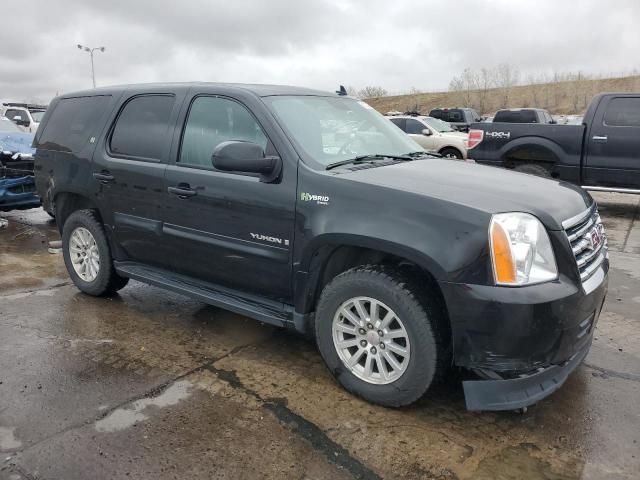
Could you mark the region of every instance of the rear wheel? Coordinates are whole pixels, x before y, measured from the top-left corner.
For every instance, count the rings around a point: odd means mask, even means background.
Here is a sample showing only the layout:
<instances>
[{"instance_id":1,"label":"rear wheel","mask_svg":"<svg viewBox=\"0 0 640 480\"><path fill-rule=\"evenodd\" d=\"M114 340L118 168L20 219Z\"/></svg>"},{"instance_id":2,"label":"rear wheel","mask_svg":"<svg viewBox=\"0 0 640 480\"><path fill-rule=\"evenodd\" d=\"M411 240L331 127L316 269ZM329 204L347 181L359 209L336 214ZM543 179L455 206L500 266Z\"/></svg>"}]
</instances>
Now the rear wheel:
<instances>
[{"instance_id":1,"label":"rear wheel","mask_svg":"<svg viewBox=\"0 0 640 480\"><path fill-rule=\"evenodd\" d=\"M448 147L441 150L440 153L443 157L447 158L458 159L462 159L463 157L462 153L458 150L454 148L450 147Z\"/></svg>"},{"instance_id":2,"label":"rear wheel","mask_svg":"<svg viewBox=\"0 0 640 480\"><path fill-rule=\"evenodd\" d=\"M443 347L444 340L440 335L441 316L434 300L428 291L420 289L402 270L375 266L365 266L352 269L339 275L323 290L316 313L316 338L319 349L330 371L347 390L373 403L396 407L412 403L421 397L446 368L448 349Z\"/></svg>"},{"instance_id":3,"label":"rear wheel","mask_svg":"<svg viewBox=\"0 0 640 480\"><path fill-rule=\"evenodd\" d=\"M62 241L63 255L66 267L73 282L81 291L94 296L104 296L111 295L125 286L128 282L128 278L121 277L115 272L109 247L103 225L97 219L93 210L79 210L71 214L66 220L63 228Z\"/></svg>"},{"instance_id":4,"label":"rear wheel","mask_svg":"<svg viewBox=\"0 0 640 480\"><path fill-rule=\"evenodd\" d=\"M520 164L515 167L514 170L519 172L524 173L530 174L542 177L550 178L551 176L549 169L544 166L539 164L529 163L523 163L525 164Z\"/></svg>"}]
</instances>

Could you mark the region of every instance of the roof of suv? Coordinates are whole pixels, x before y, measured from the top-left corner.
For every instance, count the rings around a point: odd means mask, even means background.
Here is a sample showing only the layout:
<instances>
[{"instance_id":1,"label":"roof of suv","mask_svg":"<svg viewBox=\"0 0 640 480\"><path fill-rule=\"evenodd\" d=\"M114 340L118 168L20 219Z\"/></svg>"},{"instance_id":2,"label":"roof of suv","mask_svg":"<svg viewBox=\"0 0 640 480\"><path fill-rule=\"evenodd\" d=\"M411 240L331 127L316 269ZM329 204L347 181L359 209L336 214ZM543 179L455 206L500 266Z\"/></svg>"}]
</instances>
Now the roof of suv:
<instances>
[{"instance_id":1,"label":"roof of suv","mask_svg":"<svg viewBox=\"0 0 640 480\"><path fill-rule=\"evenodd\" d=\"M194 86L207 87L205 86L242 90L251 92L260 97L283 95L331 96L340 96L336 93L293 86L258 84L222 83L211 82L178 82L174 83L148 83L108 86L94 89L79 91L62 95L61 98L72 97L82 95L91 95L102 94L125 91L138 91L142 89L152 90L154 88L167 88L186 89Z\"/></svg>"}]
</instances>

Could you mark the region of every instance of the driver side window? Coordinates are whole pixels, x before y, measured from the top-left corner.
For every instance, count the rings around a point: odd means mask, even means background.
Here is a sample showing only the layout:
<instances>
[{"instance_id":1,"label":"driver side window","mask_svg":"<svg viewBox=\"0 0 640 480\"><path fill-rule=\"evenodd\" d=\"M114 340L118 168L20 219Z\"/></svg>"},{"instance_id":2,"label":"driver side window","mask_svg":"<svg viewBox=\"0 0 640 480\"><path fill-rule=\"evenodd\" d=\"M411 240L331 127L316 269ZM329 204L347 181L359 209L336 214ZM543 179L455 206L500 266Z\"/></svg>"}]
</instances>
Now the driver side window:
<instances>
[{"instance_id":1,"label":"driver side window","mask_svg":"<svg viewBox=\"0 0 640 480\"><path fill-rule=\"evenodd\" d=\"M211 158L216 147L222 142L235 140L256 143L266 150L268 142L267 138L262 129L251 113L244 106L237 102L226 98L201 96L195 99L191 106L184 130L178 163L209 168L212 167Z\"/></svg>"},{"instance_id":2,"label":"driver side window","mask_svg":"<svg viewBox=\"0 0 640 480\"><path fill-rule=\"evenodd\" d=\"M417 120L413 119L407 119L406 122L406 130L405 130L407 134L422 134L422 131L427 128L427 127Z\"/></svg>"}]
</instances>

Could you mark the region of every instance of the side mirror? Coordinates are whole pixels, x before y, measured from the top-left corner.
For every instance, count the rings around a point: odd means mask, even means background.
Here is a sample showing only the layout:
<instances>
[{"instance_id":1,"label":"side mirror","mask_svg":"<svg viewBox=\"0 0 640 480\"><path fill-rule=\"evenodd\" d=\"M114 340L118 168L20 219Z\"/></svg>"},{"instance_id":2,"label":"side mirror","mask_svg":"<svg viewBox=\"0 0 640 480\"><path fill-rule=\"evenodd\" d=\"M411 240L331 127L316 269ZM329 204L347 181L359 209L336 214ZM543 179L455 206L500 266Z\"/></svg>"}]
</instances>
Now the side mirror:
<instances>
[{"instance_id":1,"label":"side mirror","mask_svg":"<svg viewBox=\"0 0 640 480\"><path fill-rule=\"evenodd\" d=\"M549 123L550 124L557 124L557 121L552 119Z\"/></svg>"},{"instance_id":2,"label":"side mirror","mask_svg":"<svg viewBox=\"0 0 640 480\"><path fill-rule=\"evenodd\" d=\"M251 173L260 175L260 180L264 182L272 182L279 177L282 167L282 162L279 156L266 156L262 147L252 142L238 141L227 141L219 144L215 149L212 156L212 163L215 168L222 171L233 172Z\"/></svg>"},{"instance_id":3,"label":"side mirror","mask_svg":"<svg viewBox=\"0 0 640 480\"><path fill-rule=\"evenodd\" d=\"M428 129L423 129L421 133L426 136L431 136L432 134L432 132Z\"/></svg>"}]
</instances>

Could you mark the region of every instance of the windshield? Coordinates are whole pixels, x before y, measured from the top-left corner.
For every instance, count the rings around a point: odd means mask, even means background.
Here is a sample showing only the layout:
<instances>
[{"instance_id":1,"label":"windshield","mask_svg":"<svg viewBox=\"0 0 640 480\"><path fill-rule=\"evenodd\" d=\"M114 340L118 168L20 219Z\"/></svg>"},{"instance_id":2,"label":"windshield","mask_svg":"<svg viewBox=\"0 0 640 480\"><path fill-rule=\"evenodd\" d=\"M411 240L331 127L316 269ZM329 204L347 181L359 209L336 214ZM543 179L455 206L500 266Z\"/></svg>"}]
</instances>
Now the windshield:
<instances>
[{"instance_id":1,"label":"windshield","mask_svg":"<svg viewBox=\"0 0 640 480\"><path fill-rule=\"evenodd\" d=\"M450 124L441 120L431 117L426 117L422 119L432 128L438 132L442 133L449 132L453 132L455 131Z\"/></svg>"},{"instance_id":2,"label":"windshield","mask_svg":"<svg viewBox=\"0 0 640 480\"><path fill-rule=\"evenodd\" d=\"M32 111L30 112L32 117L35 122L40 123L43 117L45 112L43 111Z\"/></svg>"},{"instance_id":3,"label":"windshield","mask_svg":"<svg viewBox=\"0 0 640 480\"><path fill-rule=\"evenodd\" d=\"M4 133L13 132L22 132L22 130L10 120L5 117L0 117L0 132Z\"/></svg>"},{"instance_id":4,"label":"windshield","mask_svg":"<svg viewBox=\"0 0 640 480\"><path fill-rule=\"evenodd\" d=\"M365 155L382 155L401 156L424 150L392 123L364 102L349 98L305 96L274 96L265 98L284 128L307 157L323 168L330 164Z\"/></svg>"}]
</instances>

